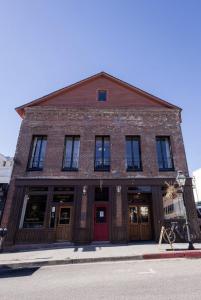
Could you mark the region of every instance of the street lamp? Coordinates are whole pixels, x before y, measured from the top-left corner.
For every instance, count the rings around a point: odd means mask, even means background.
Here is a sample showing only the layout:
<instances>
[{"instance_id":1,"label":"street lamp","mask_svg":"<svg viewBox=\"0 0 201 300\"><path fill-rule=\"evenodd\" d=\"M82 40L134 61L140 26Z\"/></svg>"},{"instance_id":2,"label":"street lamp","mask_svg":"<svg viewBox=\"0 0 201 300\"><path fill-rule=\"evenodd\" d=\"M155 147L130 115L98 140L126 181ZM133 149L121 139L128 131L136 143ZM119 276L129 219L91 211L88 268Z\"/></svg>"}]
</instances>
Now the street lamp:
<instances>
[{"instance_id":1,"label":"street lamp","mask_svg":"<svg viewBox=\"0 0 201 300\"><path fill-rule=\"evenodd\" d=\"M183 201L183 202L185 209L185 223L187 232L187 236L188 242L189 243L188 250L195 250L194 245L193 247L193 242L191 238L190 229L188 219L187 213L186 206L184 199L184 188L186 180L186 176L184 175L182 171L178 171L177 174L176 180L181 190Z\"/></svg>"}]
</instances>

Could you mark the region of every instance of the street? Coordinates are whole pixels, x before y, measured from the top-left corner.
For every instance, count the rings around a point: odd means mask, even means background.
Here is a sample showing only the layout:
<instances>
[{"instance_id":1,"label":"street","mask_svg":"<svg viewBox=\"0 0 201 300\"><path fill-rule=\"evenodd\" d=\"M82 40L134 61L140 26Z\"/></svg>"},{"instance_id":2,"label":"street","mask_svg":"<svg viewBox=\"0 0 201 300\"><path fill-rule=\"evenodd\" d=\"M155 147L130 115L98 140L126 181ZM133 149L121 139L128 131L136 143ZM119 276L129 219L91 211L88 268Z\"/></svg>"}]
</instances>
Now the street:
<instances>
[{"instance_id":1,"label":"street","mask_svg":"<svg viewBox=\"0 0 201 300\"><path fill-rule=\"evenodd\" d=\"M166 299L170 300L179 299L185 300L186 299L201 299L201 260L173 259L169 260L136 261L122 262L81 264L45 267L38 269L25 269L14 271L0 271L0 300L25 299L58 299L139 299L150 299Z\"/></svg>"}]
</instances>

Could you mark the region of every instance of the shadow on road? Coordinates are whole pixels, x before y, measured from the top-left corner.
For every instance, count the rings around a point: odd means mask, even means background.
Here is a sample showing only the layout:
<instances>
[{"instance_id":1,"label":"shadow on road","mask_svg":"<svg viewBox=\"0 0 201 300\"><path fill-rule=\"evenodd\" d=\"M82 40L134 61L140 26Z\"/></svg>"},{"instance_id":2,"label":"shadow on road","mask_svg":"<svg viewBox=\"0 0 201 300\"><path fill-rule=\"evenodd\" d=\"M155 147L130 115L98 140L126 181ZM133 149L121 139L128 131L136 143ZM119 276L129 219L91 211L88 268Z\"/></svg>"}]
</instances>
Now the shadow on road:
<instances>
[{"instance_id":1,"label":"shadow on road","mask_svg":"<svg viewBox=\"0 0 201 300\"><path fill-rule=\"evenodd\" d=\"M27 268L11 269L4 269L0 270L0 278L6 278L19 277L30 276L34 273L40 268L36 267L34 268Z\"/></svg>"}]
</instances>

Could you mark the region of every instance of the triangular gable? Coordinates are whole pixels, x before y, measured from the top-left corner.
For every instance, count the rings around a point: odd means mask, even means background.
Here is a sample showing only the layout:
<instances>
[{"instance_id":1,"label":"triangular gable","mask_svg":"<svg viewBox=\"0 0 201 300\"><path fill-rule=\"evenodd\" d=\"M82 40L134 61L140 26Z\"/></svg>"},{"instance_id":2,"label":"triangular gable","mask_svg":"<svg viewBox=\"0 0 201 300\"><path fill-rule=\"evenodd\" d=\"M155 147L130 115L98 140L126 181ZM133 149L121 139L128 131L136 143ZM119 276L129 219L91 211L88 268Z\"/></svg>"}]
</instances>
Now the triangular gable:
<instances>
[{"instance_id":1,"label":"triangular gable","mask_svg":"<svg viewBox=\"0 0 201 300\"><path fill-rule=\"evenodd\" d=\"M106 89L108 92L108 101L104 102L104 107L129 107L138 106L147 107L145 106L163 107L181 110L180 108L170 103L148 93L104 72L101 72L64 88L49 94L36 100L30 102L26 104L16 108L19 115L23 117L25 108L35 106L54 106L63 107L90 106L103 107L103 103L98 103L96 96L97 90L102 89Z\"/></svg>"}]
</instances>

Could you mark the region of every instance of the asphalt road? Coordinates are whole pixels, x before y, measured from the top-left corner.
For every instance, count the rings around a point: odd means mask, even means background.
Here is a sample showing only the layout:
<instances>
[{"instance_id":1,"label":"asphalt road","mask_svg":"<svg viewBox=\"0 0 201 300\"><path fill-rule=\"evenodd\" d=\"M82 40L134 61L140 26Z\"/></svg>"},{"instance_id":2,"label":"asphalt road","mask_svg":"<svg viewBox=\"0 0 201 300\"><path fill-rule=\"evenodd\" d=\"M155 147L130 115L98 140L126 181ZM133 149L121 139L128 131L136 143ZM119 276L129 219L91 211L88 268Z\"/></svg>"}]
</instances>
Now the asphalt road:
<instances>
[{"instance_id":1,"label":"asphalt road","mask_svg":"<svg viewBox=\"0 0 201 300\"><path fill-rule=\"evenodd\" d=\"M48 300L55 299L83 299L135 299L140 300L165 299L172 300L177 299L182 300L189 299L187 300L201 299L201 259L193 260L182 259L178 260L169 260L136 261L130 262L99 263L46 267L38 269L30 269L14 271L6 271L0 272L0 300L10 300L17 299L21 300L38 299Z\"/></svg>"}]
</instances>

